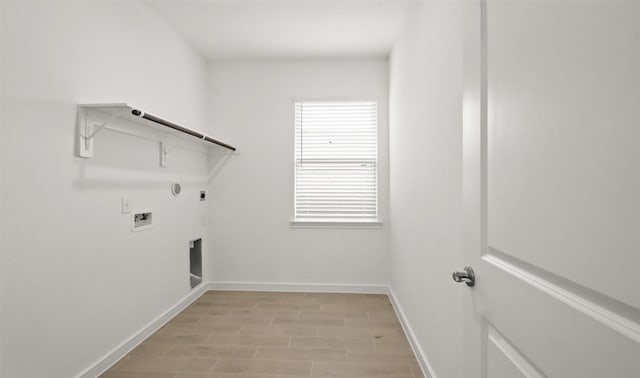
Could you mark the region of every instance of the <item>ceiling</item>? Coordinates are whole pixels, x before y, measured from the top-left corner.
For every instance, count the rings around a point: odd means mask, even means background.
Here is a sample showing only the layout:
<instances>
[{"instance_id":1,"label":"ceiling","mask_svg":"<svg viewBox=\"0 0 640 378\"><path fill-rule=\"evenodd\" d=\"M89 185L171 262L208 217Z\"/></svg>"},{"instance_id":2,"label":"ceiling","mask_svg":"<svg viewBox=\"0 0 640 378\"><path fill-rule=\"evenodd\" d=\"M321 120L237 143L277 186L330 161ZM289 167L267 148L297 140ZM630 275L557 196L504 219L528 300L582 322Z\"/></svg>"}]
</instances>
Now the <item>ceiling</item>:
<instances>
[{"instance_id":1,"label":"ceiling","mask_svg":"<svg viewBox=\"0 0 640 378\"><path fill-rule=\"evenodd\" d=\"M406 14L408 1L404 0L230 0L186 1L149 1L145 3L193 47L209 60L282 59L344 58L387 57Z\"/></svg>"}]
</instances>

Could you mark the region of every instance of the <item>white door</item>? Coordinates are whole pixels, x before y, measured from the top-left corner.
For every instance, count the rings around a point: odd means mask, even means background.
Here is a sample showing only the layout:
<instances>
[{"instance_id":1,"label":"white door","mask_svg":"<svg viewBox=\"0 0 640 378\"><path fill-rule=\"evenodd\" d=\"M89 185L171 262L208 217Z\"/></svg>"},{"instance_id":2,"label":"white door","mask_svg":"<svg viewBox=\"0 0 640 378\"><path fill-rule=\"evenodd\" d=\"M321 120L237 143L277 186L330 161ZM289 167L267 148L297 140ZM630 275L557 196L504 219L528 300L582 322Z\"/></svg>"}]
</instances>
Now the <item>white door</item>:
<instances>
[{"instance_id":1,"label":"white door","mask_svg":"<svg viewBox=\"0 0 640 378\"><path fill-rule=\"evenodd\" d=\"M640 377L640 1L489 1L483 4L479 0L465 9L464 177L465 211L465 257L476 273L475 287L461 285L465 306L465 377Z\"/></svg>"}]
</instances>

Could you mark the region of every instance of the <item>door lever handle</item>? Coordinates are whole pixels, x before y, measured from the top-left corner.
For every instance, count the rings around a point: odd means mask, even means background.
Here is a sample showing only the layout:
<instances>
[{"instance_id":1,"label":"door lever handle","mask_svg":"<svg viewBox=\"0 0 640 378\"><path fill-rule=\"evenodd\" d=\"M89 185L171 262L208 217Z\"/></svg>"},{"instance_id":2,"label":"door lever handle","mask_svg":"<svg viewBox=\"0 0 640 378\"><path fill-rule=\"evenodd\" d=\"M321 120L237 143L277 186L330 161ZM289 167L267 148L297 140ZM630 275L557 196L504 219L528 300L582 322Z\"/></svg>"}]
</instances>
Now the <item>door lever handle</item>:
<instances>
[{"instance_id":1,"label":"door lever handle","mask_svg":"<svg viewBox=\"0 0 640 378\"><path fill-rule=\"evenodd\" d=\"M475 285L475 275L473 270L470 266L466 266L463 272L453 272L452 277L454 281L459 283L462 282L466 283L467 286L472 287Z\"/></svg>"}]
</instances>

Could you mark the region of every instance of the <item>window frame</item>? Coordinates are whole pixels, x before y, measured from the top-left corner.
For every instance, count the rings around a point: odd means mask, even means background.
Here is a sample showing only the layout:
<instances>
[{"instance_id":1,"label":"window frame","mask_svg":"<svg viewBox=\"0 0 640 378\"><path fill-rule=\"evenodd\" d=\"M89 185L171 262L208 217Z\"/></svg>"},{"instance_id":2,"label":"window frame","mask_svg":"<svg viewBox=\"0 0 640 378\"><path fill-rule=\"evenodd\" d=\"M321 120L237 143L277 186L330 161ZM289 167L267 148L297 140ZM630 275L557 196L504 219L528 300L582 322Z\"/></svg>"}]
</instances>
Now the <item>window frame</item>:
<instances>
[{"instance_id":1,"label":"window frame","mask_svg":"<svg viewBox=\"0 0 640 378\"><path fill-rule=\"evenodd\" d=\"M380 178L380 158L381 154L380 147L380 111L379 107L380 103L379 99L363 98L292 98L290 104L292 111L292 125L291 129L292 133L293 165L292 179L293 186L292 217L289 223L291 228L321 228L330 229L334 228L345 229L378 229L382 228L383 224L381 217L381 210L380 199L381 195ZM354 102L368 102L375 103L376 107L376 162L375 167L376 173L376 219L370 220L326 219L304 219L296 218L296 198L297 188L296 171L297 167L296 158L296 103L303 103L305 102L324 102L329 103L333 102L337 103Z\"/></svg>"}]
</instances>

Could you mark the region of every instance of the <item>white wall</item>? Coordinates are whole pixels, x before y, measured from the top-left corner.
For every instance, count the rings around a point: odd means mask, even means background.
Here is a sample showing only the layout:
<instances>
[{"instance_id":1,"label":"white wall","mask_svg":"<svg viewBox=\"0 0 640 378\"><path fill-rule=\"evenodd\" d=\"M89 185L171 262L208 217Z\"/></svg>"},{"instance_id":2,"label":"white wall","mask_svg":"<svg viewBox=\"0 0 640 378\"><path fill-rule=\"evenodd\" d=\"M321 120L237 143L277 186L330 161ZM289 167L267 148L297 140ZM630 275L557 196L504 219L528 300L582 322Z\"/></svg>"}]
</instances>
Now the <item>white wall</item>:
<instances>
[{"instance_id":1,"label":"white wall","mask_svg":"<svg viewBox=\"0 0 640 378\"><path fill-rule=\"evenodd\" d=\"M128 2L2 2L2 155L2 345L4 377L74 377L188 294L188 241L207 232L200 219L207 211L207 205L198 200L199 190L205 185L202 179L208 164L202 154L176 150L170 155L170 169L159 169L158 144L104 130L96 137L96 158L85 160L74 156L74 136L77 102L128 101L144 109L199 129L204 126L207 77L207 64L143 6ZM134 207L153 209L155 229L133 234L129 229L130 217L120 213L120 196L127 193ZM185 183L182 197L171 197L168 185L177 179Z\"/></svg>"},{"instance_id":2,"label":"white wall","mask_svg":"<svg viewBox=\"0 0 640 378\"><path fill-rule=\"evenodd\" d=\"M0 73L0 376L2 375L3 367L3 341L2 325L3 321L2 308L2 278L2 257L3 233L2 218L1 214L3 214L2 207L2 126L3 102L1 98L4 86L3 87L2 76ZM2 70L3 54L3 50L0 43L0 71ZM0 23L2 19L3 7L0 5Z\"/></svg>"},{"instance_id":3,"label":"white wall","mask_svg":"<svg viewBox=\"0 0 640 378\"><path fill-rule=\"evenodd\" d=\"M387 284L387 223L380 229L291 229L289 222L293 216L294 99L371 99L379 102L380 168L381 184L380 201L383 221L387 213L387 132L388 66L385 60L336 61L286 61L217 63L211 66L210 88L211 112L210 118L216 135L234 141L239 147L239 153L231 158L213 183L212 190L213 269L215 281L297 283L365 284Z\"/></svg>"},{"instance_id":4,"label":"white wall","mask_svg":"<svg viewBox=\"0 0 640 378\"><path fill-rule=\"evenodd\" d=\"M424 353L431 364L435 374L441 377L461 376L461 303L460 290L464 289L452 281L450 271L462 268L461 256L462 82L461 12L459 4L436 2L424 4L416 4L410 9L403 33L395 46L391 58L390 95L390 246L391 287Z\"/></svg>"}]
</instances>

